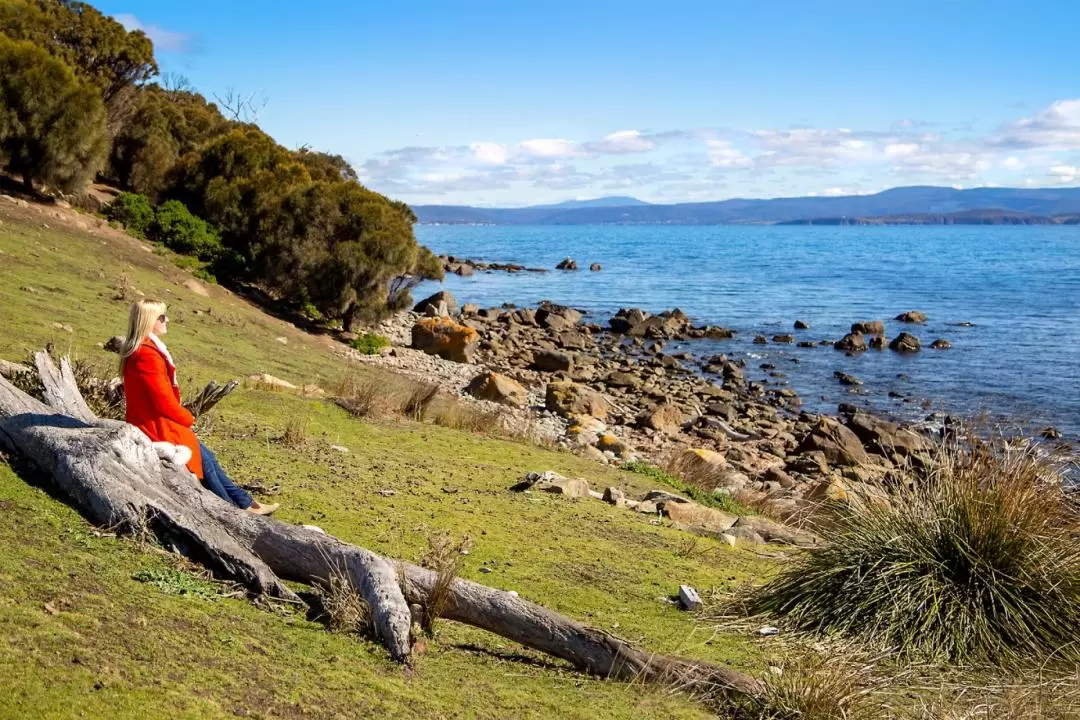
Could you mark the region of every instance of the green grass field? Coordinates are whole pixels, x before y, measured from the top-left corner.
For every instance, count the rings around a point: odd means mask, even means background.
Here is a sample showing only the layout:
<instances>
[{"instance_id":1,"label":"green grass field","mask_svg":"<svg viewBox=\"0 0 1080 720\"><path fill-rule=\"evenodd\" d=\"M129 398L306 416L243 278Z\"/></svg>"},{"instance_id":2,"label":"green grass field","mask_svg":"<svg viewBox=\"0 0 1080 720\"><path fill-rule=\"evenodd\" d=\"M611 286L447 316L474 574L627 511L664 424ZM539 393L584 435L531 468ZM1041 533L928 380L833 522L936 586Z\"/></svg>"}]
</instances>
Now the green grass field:
<instances>
[{"instance_id":1,"label":"green grass field","mask_svg":"<svg viewBox=\"0 0 1080 720\"><path fill-rule=\"evenodd\" d=\"M262 607L244 598L213 598L213 592L173 593L180 586L219 590L199 581L154 584L134 579L161 576L178 563L159 549L103 535L62 502L0 463L0 674L4 676L0 718L347 717L703 717L706 709L678 693L586 677L559 662L478 630L443 621L410 672L390 662L380 646L329 630L295 610ZM638 493L653 488L647 478L521 443L490 439L426 424L361 422L326 401L244 388L214 410L203 435L238 483L265 487L262 499L283 503L278 518L318 525L329 532L387 555L416 560L437 532L473 538L461 575L505 589L652 648L760 672L754 646L741 636L707 631L667 601L684 582L704 591L729 588L772 573L776 564L754 553L654 524L652 518L591 501L508 492L526 471L550 469L588 479L594 488L616 485ZM311 382L331 390L345 373L361 372L334 353L329 339L309 336L215 286L207 300L181 286L189 276L167 259L118 234L62 230L63 221L0 205L0 359L19 360L46 344L107 369L116 359L97 345L123 330L133 290L169 302L172 322L168 341L185 388L265 371L299 385ZM280 441L290 422L307 439L299 444ZM115 299L124 285L129 299Z\"/></svg>"}]
</instances>

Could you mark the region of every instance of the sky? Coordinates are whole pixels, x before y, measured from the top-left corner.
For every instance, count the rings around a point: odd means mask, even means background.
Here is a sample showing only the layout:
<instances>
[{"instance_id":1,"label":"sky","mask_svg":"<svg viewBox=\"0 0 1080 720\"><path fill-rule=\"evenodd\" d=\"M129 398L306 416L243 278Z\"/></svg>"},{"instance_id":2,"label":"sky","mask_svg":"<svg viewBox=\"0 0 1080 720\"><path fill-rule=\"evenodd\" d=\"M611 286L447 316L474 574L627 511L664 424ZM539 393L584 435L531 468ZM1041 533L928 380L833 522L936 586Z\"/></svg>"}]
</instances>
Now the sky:
<instances>
[{"instance_id":1,"label":"sky","mask_svg":"<svg viewBox=\"0 0 1080 720\"><path fill-rule=\"evenodd\" d=\"M863 194L903 185L1050 187L1080 185L1080 3L1073 0L860 0L663 1L610 0L353 0L349 2L254 0L97 0L96 7L152 37L162 72L184 76L210 100L231 91L257 99L259 125L287 147L307 146L345 156L369 187L409 203L515 206L616 195L663 203L711 201L739 197Z\"/></svg>"}]
</instances>

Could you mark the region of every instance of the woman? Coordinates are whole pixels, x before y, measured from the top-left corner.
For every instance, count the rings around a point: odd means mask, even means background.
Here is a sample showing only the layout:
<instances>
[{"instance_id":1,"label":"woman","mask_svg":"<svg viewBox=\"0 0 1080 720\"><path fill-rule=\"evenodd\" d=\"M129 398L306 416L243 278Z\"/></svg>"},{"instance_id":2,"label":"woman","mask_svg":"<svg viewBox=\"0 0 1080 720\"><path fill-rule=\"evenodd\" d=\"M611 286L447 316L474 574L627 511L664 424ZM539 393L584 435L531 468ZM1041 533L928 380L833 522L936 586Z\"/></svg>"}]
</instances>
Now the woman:
<instances>
[{"instance_id":1,"label":"woman","mask_svg":"<svg viewBox=\"0 0 1080 720\"><path fill-rule=\"evenodd\" d=\"M137 427L153 441L160 455L183 464L215 494L240 508L256 514L269 515L279 508L278 504L264 505L253 500L250 494L235 485L221 468L214 454L199 441L192 430L194 416L181 405L175 364L160 337L167 333L168 320L165 303L141 299L131 306L128 330L121 351L120 367L126 398L126 421Z\"/></svg>"}]
</instances>

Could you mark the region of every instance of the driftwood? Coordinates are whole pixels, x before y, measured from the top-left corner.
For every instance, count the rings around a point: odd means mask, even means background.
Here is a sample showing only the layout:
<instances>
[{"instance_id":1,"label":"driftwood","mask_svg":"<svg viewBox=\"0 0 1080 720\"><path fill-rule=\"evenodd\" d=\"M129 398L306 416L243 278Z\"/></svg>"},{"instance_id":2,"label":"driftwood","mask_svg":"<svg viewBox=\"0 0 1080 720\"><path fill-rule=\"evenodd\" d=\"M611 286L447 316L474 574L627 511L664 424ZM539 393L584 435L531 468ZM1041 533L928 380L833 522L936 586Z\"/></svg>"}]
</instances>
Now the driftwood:
<instances>
[{"instance_id":1,"label":"driftwood","mask_svg":"<svg viewBox=\"0 0 1080 720\"><path fill-rule=\"evenodd\" d=\"M235 390L241 384L236 380L231 380L222 387L215 381L211 380L201 392L183 405L197 418L207 412Z\"/></svg>"},{"instance_id":2,"label":"driftwood","mask_svg":"<svg viewBox=\"0 0 1080 720\"><path fill-rule=\"evenodd\" d=\"M46 353L38 353L35 360L45 388L46 405L28 396L0 376L0 445L32 461L92 521L127 533L151 533L165 544L244 584L251 592L299 601L282 579L325 586L334 575L344 574L370 607L377 637L397 661L408 662L412 648L410 603L424 606L436 585L436 572L386 558L313 529L243 512L205 490L185 468L160 461L144 434L126 423L96 418L80 396L66 358L57 367ZM441 617L478 627L573 663L579 669L605 677L672 683L699 691L722 692L732 696L759 695L763 685L751 676L717 666L648 652L603 631L591 628L506 592L461 579L453 580L442 603Z\"/></svg>"}]
</instances>

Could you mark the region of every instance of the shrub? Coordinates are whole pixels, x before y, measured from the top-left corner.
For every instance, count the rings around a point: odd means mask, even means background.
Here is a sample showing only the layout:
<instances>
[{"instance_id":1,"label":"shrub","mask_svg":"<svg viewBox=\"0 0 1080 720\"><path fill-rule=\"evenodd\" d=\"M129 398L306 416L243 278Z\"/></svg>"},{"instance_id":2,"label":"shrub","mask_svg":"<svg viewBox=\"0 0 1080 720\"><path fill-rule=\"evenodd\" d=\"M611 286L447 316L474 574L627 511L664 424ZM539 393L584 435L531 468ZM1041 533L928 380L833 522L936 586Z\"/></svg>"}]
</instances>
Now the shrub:
<instances>
[{"instance_id":1,"label":"shrub","mask_svg":"<svg viewBox=\"0 0 1080 720\"><path fill-rule=\"evenodd\" d=\"M783 617L797 629L857 638L872 646L910 656L938 660L1004 663L1051 656L1074 661L1080 658L1074 630L1080 626L1080 517L1061 487L1059 475L1034 446L995 441L943 449L933 468L890 497L890 503L838 509L820 529L828 544L803 555L790 568L755 593L749 610Z\"/></svg>"},{"instance_id":2,"label":"shrub","mask_svg":"<svg viewBox=\"0 0 1080 720\"><path fill-rule=\"evenodd\" d=\"M108 219L122 224L127 232L140 238L145 237L155 219L154 210L147 196L131 193L121 193L105 208L105 214Z\"/></svg>"},{"instance_id":3,"label":"shrub","mask_svg":"<svg viewBox=\"0 0 1080 720\"><path fill-rule=\"evenodd\" d=\"M374 355L379 353L382 349L391 345L390 341L386 338L380 335L369 333L354 339L351 344L353 348L366 355Z\"/></svg>"},{"instance_id":4,"label":"shrub","mask_svg":"<svg viewBox=\"0 0 1080 720\"><path fill-rule=\"evenodd\" d=\"M161 242L175 252L195 256L202 260L212 261L219 255L222 249L221 239L218 233L203 220L195 216L179 201L171 200L164 203L157 208L150 231L152 239Z\"/></svg>"},{"instance_id":5,"label":"shrub","mask_svg":"<svg viewBox=\"0 0 1080 720\"><path fill-rule=\"evenodd\" d=\"M631 461L623 464L623 469L647 477L664 484L700 504L708 506L736 515L751 515L756 513L728 495L710 493L683 481L662 469L642 461Z\"/></svg>"}]
</instances>

